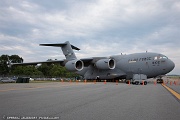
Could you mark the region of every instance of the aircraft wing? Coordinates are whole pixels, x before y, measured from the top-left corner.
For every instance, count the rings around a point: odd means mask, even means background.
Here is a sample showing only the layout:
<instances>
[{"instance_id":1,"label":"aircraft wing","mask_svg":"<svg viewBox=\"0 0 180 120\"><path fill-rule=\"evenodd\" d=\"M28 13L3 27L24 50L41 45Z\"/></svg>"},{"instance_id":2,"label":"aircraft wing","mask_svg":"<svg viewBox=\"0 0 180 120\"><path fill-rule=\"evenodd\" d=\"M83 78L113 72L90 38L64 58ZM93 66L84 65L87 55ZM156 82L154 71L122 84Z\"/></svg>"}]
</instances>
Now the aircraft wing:
<instances>
[{"instance_id":1,"label":"aircraft wing","mask_svg":"<svg viewBox=\"0 0 180 120\"><path fill-rule=\"evenodd\" d=\"M88 67L91 63L93 60L93 58L84 58L79 60L83 61L85 67Z\"/></svg>"},{"instance_id":2,"label":"aircraft wing","mask_svg":"<svg viewBox=\"0 0 180 120\"><path fill-rule=\"evenodd\" d=\"M106 57L93 57L89 58L83 58L79 60L83 61L85 67L87 67L91 64L95 63L99 60L104 59L110 59Z\"/></svg>"},{"instance_id":3,"label":"aircraft wing","mask_svg":"<svg viewBox=\"0 0 180 120\"><path fill-rule=\"evenodd\" d=\"M60 63L62 65L63 64L65 60L51 60L49 61L44 61L38 62L34 62L20 63L11 63L11 65L35 65L45 63Z\"/></svg>"}]
</instances>

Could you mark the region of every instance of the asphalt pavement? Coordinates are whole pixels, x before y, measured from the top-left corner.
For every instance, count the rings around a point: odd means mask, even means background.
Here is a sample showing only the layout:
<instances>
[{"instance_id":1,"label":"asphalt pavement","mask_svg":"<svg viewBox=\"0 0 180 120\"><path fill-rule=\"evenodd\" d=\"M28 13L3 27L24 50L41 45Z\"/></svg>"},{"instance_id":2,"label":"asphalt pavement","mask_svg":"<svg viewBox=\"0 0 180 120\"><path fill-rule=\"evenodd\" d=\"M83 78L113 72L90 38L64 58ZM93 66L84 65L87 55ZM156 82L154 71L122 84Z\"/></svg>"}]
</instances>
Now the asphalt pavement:
<instances>
[{"instance_id":1,"label":"asphalt pavement","mask_svg":"<svg viewBox=\"0 0 180 120\"><path fill-rule=\"evenodd\" d=\"M32 83L18 84L14 83L10 84L0 84L0 119L49 119L72 120L121 120L150 120L154 119L161 120L179 120L180 116L180 101L173 96L169 91L159 84L137 85L130 85L122 83L117 84L115 83L108 83L104 84L103 82L94 84L95 83L62 83L55 82L51 83Z\"/></svg>"}]
</instances>

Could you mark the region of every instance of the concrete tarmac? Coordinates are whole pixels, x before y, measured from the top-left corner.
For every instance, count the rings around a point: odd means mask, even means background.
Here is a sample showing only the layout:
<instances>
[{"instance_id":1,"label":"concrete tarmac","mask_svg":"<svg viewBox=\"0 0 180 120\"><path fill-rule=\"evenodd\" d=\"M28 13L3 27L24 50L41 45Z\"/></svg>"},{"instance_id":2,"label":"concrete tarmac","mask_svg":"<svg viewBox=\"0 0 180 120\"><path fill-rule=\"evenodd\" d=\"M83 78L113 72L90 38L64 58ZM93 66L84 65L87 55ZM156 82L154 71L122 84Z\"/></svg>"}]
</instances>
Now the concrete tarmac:
<instances>
[{"instance_id":1,"label":"concrete tarmac","mask_svg":"<svg viewBox=\"0 0 180 120\"><path fill-rule=\"evenodd\" d=\"M117 84L115 83L95 83L62 83L55 82L51 83L40 83L18 84L0 84L0 119L49 119L72 120L120 120L118 119L127 120L150 120L154 119L161 120L179 120L180 116L179 112L180 110L180 101L173 96L169 91L159 84L149 84L145 86L139 85L130 85L122 83Z\"/></svg>"}]
</instances>

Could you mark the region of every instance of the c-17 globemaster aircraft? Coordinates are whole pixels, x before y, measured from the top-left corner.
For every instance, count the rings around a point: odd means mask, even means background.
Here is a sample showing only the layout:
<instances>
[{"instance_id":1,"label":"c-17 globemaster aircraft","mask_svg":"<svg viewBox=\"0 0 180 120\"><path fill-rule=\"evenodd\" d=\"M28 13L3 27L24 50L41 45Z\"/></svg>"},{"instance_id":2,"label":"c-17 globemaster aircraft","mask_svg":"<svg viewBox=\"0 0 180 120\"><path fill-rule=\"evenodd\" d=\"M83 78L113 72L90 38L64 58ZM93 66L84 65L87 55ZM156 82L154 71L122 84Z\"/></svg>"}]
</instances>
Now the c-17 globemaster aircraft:
<instances>
[{"instance_id":1,"label":"c-17 globemaster aircraft","mask_svg":"<svg viewBox=\"0 0 180 120\"><path fill-rule=\"evenodd\" d=\"M58 63L63 66L68 70L72 72L75 72L80 75L84 76L84 79L88 80L103 79L105 80L110 79L108 80L117 79L132 79L133 74L142 74L147 76L147 78L150 78L159 76L164 75L168 73L173 70L175 66L174 62L169 59L164 54L146 52L144 53L137 53L126 55L114 55L107 57L92 57L88 58L78 59L73 51L73 49L77 50L81 50L80 49L70 44L68 40L64 43L56 44L40 44L40 46L46 46L61 47L62 50L64 55L65 55L66 59L62 60L45 61L41 62L18 63L10 63L13 65L35 65L43 63Z\"/></svg>"}]
</instances>

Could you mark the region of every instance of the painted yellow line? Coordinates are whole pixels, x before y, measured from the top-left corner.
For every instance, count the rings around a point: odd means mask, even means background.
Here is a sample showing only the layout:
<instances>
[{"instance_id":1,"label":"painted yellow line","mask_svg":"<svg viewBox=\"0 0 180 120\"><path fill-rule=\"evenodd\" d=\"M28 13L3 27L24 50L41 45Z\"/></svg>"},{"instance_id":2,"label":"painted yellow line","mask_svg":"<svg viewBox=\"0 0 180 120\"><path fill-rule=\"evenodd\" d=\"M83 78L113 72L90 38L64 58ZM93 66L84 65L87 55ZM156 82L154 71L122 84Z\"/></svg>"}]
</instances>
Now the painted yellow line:
<instances>
[{"instance_id":1,"label":"painted yellow line","mask_svg":"<svg viewBox=\"0 0 180 120\"><path fill-rule=\"evenodd\" d=\"M180 94L176 92L170 88L163 84L161 85L164 87L169 91L176 97L180 100Z\"/></svg>"}]
</instances>

